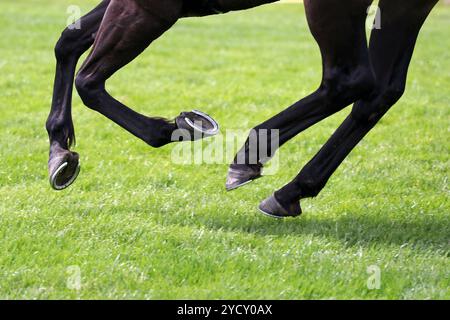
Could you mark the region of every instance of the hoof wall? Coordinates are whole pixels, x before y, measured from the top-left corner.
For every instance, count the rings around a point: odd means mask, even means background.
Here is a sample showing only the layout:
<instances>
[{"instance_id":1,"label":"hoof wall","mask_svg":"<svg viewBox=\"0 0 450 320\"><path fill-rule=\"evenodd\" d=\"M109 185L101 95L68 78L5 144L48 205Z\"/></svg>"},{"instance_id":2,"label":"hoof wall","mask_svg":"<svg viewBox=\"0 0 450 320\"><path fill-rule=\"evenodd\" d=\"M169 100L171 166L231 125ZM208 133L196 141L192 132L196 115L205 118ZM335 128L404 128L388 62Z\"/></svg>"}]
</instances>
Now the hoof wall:
<instances>
[{"instance_id":1,"label":"hoof wall","mask_svg":"<svg viewBox=\"0 0 450 320\"><path fill-rule=\"evenodd\" d=\"M63 157L50 160L49 167L50 176L49 180L51 187L55 190L59 191L65 189L71 185L77 178L79 174L81 167L80 167L77 154L68 154L68 156Z\"/></svg>"},{"instance_id":2,"label":"hoof wall","mask_svg":"<svg viewBox=\"0 0 450 320\"><path fill-rule=\"evenodd\" d=\"M226 190L231 191L241 187L257 179L262 177L262 166L260 165L251 166L245 165L232 165L229 170L226 182Z\"/></svg>"},{"instance_id":3,"label":"hoof wall","mask_svg":"<svg viewBox=\"0 0 450 320\"><path fill-rule=\"evenodd\" d=\"M288 217L296 217L301 215L302 211L299 202L294 203L287 209L282 206L275 197L273 194L272 196L261 202L258 209L262 213L270 217L280 219Z\"/></svg>"},{"instance_id":4,"label":"hoof wall","mask_svg":"<svg viewBox=\"0 0 450 320\"><path fill-rule=\"evenodd\" d=\"M184 112L179 115L175 121L178 129L187 130L191 135L191 140L198 140L207 137L213 136L219 133L220 128L218 123L211 117L205 113L197 110L194 110L190 112Z\"/></svg>"}]
</instances>

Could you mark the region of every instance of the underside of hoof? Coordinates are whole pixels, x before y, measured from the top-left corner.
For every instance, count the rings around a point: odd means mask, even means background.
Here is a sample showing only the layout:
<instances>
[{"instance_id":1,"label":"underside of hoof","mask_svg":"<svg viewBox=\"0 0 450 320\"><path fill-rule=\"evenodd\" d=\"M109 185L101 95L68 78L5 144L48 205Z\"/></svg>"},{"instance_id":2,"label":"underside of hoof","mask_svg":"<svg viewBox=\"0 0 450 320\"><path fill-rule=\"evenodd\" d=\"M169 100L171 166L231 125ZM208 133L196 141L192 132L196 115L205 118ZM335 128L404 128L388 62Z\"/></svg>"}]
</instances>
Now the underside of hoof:
<instances>
[{"instance_id":1,"label":"underside of hoof","mask_svg":"<svg viewBox=\"0 0 450 320\"><path fill-rule=\"evenodd\" d=\"M258 164L254 165L232 164L228 172L226 183L226 190L231 191L243 186L257 179L262 177L262 165Z\"/></svg>"},{"instance_id":2,"label":"underside of hoof","mask_svg":"<svg viewBox=\"0 0 450 320\"><path fill-rule=\"evenodd\" d=\"M80 171L79 158L78 154L73 152L68 151L50 158L49 163L49 180L51 187L55 190L62 190L68 187L75 181L78 176Z\"/></svg>"},{"instance_id":3,"label":"underside of hoof","mask_svg":"<svg viewBox=\"0 0 450 320\"><path fill-rule=\"evenodd\" d=\"M183 112L177 117L175 121L178 129L187 130L190 134L190 140L194 141L197 140L216 135L220 131L219 125L214 119L205 113L197 110L194 110L190 112Z\"/></svg>"},{"instance_id":4,"label":"underside of hoof","mask_svg":"<svg viewBox=\"0 0 450 320\"><path fill-rule=\"evenodd\" d=\"M259 210L264 214L271 217L275 218L280 219L288 217L296 217L301 215L302 211L299 202L292 203L288 208L283 207L275 197L274 195L261 202L259 206Z\"/></svg>"}]
</instances>

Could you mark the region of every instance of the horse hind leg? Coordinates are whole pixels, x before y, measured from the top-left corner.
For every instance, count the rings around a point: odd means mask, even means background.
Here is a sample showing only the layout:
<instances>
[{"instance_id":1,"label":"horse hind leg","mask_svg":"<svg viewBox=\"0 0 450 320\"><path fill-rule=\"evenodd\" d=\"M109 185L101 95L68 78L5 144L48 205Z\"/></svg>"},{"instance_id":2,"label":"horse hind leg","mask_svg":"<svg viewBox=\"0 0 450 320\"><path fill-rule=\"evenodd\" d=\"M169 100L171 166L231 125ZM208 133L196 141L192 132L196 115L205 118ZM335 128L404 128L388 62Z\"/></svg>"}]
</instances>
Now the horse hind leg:
<instances>
[{"instance_id":1,"label":"horse hind leg","mask_svg":"<svg viewBox=\"0 0 450 320\"><path fill-rule=\"evenodd\" d=\"M79 171L79 159L78 154L69 150L71 146L75 143L75 136L71 113L71 108L73 85L76 65L80 56L94 43L94 35L97 31L110 0L104 0L94 9L77 22L82 27L79 29L66 28L63 32L55 47L55 54L57 62L51 110L46 123L46 128L49 136L50 146L50 153L48 165L51 185L54 189L59 190L66 188L76 179Z\"/></svg>"}]
</instances>

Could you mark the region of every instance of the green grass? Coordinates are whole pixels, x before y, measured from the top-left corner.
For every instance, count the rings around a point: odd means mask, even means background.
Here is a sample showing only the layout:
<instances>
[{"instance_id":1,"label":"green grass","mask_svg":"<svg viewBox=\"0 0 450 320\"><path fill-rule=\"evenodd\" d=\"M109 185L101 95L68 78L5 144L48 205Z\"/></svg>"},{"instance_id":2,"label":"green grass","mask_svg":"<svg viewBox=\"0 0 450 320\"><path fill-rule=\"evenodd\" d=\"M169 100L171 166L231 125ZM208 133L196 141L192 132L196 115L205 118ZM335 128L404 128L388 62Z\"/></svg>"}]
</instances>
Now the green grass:
<instances>
[{"instance_id":1,"label":"green grass","mask_svg":"<svg viewBox=\"0 0 450 320\"><path fill-rule=\"evenodd\" d=\"M438 6L422 31L411 67L406 95L345 161L318 198L303 202L304 217L279 222L265 217L256 211L257 203L289 181L317 151L348 113L348 109L330 118L289 142L281 151L280 171L233 193L226 193L223 186L228 165L183 166L171 163L171 146L157 150L151 149L100 115L84 107L77 96L74 100L74 120L83 169L78 180L67 192L53 192L48 185L46 168L48 143L44 125L49 110L54 72L53 47L66 20L66 7L74 2L55 0L8 0L0 2L0 298L52 299L57 298L177 298L266 298L271 299L334 298L450 298L449 140L450 40L447 33L450 19L450 7ZM249 129L315 89L320 81L320 55L307 27L302 5L285 4L269 6L228 15L181 21L134 62L117 74L107 86L114 95L143 113L171 117L183 110L199 108L213 115L225 129ZM377 265L381 271L381 289L367 289L367 267ZM79 266L81 273L81 291L67 287L69 266ZM92 0L77 0L85 12L97 2Z\"/></svg>"}]
</instances>

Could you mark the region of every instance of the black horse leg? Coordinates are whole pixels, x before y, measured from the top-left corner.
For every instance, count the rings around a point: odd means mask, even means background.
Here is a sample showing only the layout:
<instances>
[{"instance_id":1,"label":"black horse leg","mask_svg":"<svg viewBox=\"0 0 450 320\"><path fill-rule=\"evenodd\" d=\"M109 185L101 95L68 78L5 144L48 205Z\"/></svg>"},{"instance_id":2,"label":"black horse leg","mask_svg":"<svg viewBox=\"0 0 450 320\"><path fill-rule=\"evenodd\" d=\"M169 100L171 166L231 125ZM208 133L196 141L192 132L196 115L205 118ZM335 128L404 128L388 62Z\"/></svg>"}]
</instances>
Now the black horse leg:
<instances>
[{"instance_id":1,"label":"black horse leg","mask_svg":"<svg viewBox=\"0 0 450 320\"><path fill-rule=\"evenodd\" d=\"M373 72L370 67L365 28L366 10L373 0L351 0L344 3L339 0L306 0L305 5L308 22L312 33L320 48L323 64L323 78L319 89L309 96L299 101L284 111L254 128L256 135L264 129L268 131L275 129L279 130L278 145L282 145L297 134L323 119L339 111L369 93L373 89L374 79ZM257 150L260 142L249 137L243 148L239 151L230 167L226 185L228 190L234 189L259 176L261 165L261 155L249 154ZM267 145L270 152L269 156L274 154L275 150L270 150L271 143L269 134L267 140Z\"/></svg>"},{"instance_id":2,"label":"black horse leg","mask_svg":"<svg viewBox=\"0 0 450 320\"><path fill-rule=\"evenodd\" d=\"M130 62L147 48L153 41L159 37L177 21L182 11L182 0L153 1L148 2L144 1L126 0L119 1L113 0L110 4L101 25L92 51L80 70L75 81L76 88L85 105L110 119L137 137L154 147L159 147L171 142L172 134L177 128L176 124L161 118L153 118L147 117L132 110L109 95L105 88L105 82L118 70Z\"/></svg>"},{"instance_id":3,"label":"black horse leg","mask_svg":"<svg viewBox=\"0 0 450 320\"><path fill-rule=\"evenodd\" d=\"M50 153L49 166L50 182L53 188L58 189L62 189L66 187L75 180L78 170L78 154L69 151L70 146L75 142L75 136L71 113L72 94L75 70L78 59L94 43L94 36L97 31L110 0L105 0L98 6L79 21L81 29L71 29L67 28L62 34L55 48L55 53L57 61L52 104L50 113L47 120L46 127L49 135L50 145Z\"/></svg>"},{"instance_id":4,"label":"black horse leg","mask_svg":"<svg viewBox=\"0 0 450 320\"><path fill-rule=\"evenodd\" d=\"M295 179L262 203L260 209L264 212L274 216L297 215L301 213L299 206L299 199L314 197L319 193L333 173L351 151L401 97L404 91L408 69L415 45L420 29L437 0L422 1L418 0L382 0L379 5L382 13L381 30L373 30L370 45L370 55L377 79L377 88L371 96L356 102L351 113L348 117L314 158L306 165Z\"/></svg>"}]
</instances>

